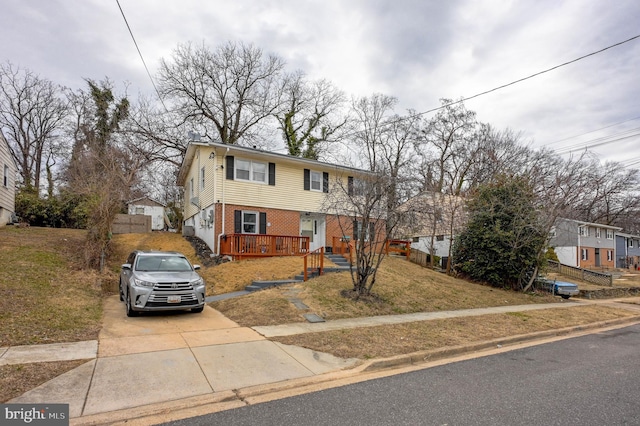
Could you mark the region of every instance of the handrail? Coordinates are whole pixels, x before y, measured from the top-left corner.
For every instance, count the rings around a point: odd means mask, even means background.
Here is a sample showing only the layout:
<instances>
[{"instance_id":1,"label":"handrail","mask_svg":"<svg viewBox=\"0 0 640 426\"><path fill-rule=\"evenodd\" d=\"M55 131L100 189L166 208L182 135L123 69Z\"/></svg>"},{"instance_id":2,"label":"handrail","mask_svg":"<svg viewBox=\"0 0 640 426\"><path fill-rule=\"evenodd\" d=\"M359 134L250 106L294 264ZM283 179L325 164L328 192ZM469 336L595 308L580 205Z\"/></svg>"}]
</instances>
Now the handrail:
<instances>
[{"instance_id":1,"label":"handrail","mask_svg":"<svg viewBox=\"0 0 640 426\"><path fill-rule=\"evenodd\" d=\"M317 270L318 275L322 275L324 267L324 247L321 247L303 256L304 262L303 282L308 280L308 274L309 270L313 271Z\"/></svg>"}]
</instances>

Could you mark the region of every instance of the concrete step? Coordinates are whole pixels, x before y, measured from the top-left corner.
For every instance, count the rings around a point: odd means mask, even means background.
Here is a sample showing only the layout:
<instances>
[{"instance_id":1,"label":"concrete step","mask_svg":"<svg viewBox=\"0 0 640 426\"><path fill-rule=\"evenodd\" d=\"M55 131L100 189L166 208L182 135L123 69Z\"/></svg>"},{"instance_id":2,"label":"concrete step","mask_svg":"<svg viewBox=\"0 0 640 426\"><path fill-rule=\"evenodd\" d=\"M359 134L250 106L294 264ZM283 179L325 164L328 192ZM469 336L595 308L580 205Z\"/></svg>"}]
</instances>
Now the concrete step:
<instances>
[{"instance_id":1,"label":"concrete step","mask_svg":"<svg viewBox=\"0 0 640 426\"><path fill-rule=\"evenodd\" d=\"M303 282L303 280L295 278L295 279L284 280L262 281L253 281L251 285L245 287L245 291L249 291L249 292L262 290L268 288L281 285Z\"/></svg>"}]
</instances>

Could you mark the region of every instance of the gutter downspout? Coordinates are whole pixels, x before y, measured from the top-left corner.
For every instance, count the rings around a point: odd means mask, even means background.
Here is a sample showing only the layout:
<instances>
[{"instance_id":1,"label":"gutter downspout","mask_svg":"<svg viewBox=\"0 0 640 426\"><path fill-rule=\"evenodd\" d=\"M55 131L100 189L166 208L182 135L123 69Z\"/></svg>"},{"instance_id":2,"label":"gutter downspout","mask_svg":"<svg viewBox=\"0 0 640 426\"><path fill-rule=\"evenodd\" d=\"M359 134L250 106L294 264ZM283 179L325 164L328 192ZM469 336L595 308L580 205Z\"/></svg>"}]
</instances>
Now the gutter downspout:
<instances>
[{"instance_id":1,"label":"gutter downspout","mask_svg":"<svg viewBox=\"0 0 640 426\"><path fill-rule=\"evenodd\" d=\"M227 172L224 172L224 165L226 165L226 160L229 150L227 146L225 154L223 157L222 165L223 173L221 187L222 185L221 194L222 201L221 216L221 228L220 232L217 237L217 246L216 255L219 256L220 254L220 244L222 235L224 235L225 231L225 200L224 183L226 179L224 175Z\"/></svg>"},{"instance_id":2,"label":"gutter downspout","mask_svg":"<svg viewBox=\"0 0 640 426\"><path fill-rule=\"evenodd\" d=\"M581 262L580 264L581 258L581 240L580 229L578 229L578 241L577 260L577 267L580 268Z\"/></svg>"}]
</instances>

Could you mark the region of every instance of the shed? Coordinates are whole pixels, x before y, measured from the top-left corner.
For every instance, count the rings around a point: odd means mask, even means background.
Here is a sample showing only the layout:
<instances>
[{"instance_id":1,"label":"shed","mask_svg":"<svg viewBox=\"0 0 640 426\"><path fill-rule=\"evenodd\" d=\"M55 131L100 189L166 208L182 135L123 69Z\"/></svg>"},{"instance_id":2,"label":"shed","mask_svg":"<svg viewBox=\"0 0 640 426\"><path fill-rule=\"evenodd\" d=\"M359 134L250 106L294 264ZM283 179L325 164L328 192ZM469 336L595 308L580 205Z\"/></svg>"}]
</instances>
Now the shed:
<instances>
[{"instance_id":1,"label":"shed","mask_svg":"<svg viewBox=\"0 0 640 426\"><path fill-rule=\"evenodd\" d=\"M142 215L151 216L152 230L161 230L165 229L166 207L165 205L152 199L147 196L135 199L128 202L128 215Z\"/></svg>"}]
</instances>

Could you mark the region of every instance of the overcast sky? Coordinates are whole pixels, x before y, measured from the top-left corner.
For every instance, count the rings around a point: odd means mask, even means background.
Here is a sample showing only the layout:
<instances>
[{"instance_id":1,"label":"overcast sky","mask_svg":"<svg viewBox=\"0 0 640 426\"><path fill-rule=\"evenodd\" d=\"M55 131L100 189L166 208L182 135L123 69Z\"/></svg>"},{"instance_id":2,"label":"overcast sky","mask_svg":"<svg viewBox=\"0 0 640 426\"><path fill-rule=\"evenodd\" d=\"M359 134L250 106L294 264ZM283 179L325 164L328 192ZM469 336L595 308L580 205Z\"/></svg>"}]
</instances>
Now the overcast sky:
<instances>
[{"instance_id":1,"label":"overcast sky","mask_svg":"<svg viewBox=\"0 0 640 426\"><path fill-rule=\"evenodd\" d=\"M640 35L640 0L455 0L439 1L417 0L233 0L119 0L152 76L156 75L161 58L169 59L178 43L205 43L213 49L229 40L250 43L286 59L288 70L302 69L311 79L326 78L352 97L382 93L398 98L398 114L410 109L422 112L440 106L439 98L470 97ZM534 147L545 146L559 150L570 145L583 145L604 136L621 140L592 149L604 159L625 160L640 158L640 38L558 69L465 102L467 108L476 112L480 121L522 132ZM9 61L60 84L75 88L85 87L84 78L99 80L109 77L121 89L127 82L129 95L152 94L152 86L115 0L4 0L0 18L0 60Z\"/></svg>"}]
</instances>

